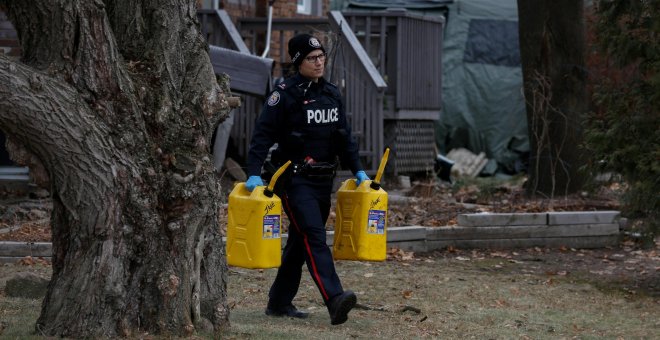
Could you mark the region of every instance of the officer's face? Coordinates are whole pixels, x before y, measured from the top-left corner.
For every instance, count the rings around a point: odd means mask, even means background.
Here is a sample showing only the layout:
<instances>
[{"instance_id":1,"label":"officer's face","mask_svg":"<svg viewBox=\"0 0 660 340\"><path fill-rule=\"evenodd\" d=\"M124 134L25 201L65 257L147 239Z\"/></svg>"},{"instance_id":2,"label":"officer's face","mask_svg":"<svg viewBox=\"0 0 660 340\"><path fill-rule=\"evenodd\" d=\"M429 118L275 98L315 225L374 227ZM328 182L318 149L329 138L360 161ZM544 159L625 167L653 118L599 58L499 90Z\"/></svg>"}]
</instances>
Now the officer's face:
<instances>
[{"instance_id":1,"label":"officer's face","mask_svg":"<svg viewBox=\"0 0 660 340\"><path fill-rule=\"evenodd\" d=\"M325 53L320 49L318 50L314 50L307 55L303 60L299 67L300 74L309 79L315 81L319 78L323 76L325 64Z\"/></svg>"}]
</instances>

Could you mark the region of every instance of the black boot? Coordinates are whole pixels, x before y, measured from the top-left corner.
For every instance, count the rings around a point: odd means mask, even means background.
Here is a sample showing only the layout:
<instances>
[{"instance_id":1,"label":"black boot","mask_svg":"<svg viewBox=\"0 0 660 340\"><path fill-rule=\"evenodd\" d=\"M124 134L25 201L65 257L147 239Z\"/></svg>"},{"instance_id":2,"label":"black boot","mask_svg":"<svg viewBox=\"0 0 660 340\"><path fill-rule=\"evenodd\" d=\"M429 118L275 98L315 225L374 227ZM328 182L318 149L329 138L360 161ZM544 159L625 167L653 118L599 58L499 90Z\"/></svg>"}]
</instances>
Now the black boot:
<instances>
[{"instance_id":1,"label":"black boot","mask_svg":"<svg viewBox=\"0 0 660 340\"><path fill-rule=\"evenodd\" d=\"M352 308L356 305L357 299L356 295L352 291L348 290L341 294L334 297L330 300L328 304L328 308L331 320L331 325L337 325L346 322L348 318L348 314Z\"/></svg>"},{"instance_id":2,"label":"black boot","mask_svg":"<svg viewBox=\"0 0 660 340\"><path fill-rule=\"evenodd\" d=\"M265 310L265 314L271 316L278 316L276 317L286 316L296 318L307 318L309 315L309 313L298 310L295 306L291 304L283 307L274 307L269 304Z\"/></svg>"}]
</instances>

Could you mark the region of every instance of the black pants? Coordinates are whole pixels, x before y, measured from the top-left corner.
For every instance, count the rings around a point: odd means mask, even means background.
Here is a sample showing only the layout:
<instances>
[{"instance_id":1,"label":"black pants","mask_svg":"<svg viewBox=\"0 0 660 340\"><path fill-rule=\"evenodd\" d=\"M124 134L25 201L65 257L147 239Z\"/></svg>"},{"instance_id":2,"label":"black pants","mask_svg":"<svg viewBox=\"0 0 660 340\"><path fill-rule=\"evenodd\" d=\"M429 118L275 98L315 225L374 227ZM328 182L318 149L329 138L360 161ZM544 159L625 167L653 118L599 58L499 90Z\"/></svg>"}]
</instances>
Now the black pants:
<instances>
[{"instance_id":1,"label":"black pants","mask_svg":"<svg viewBox=\"0 0 660 340\"><path fill-rule=\"evenodd\" d=\"M288 232L288 239L282 255L282 263L269 293L269 306L276 307L289 305L297 293L300 283L303 263L305 263L326 304L334 297L343 292L339 277L336 273L331 252L326 243L326 234L325 225L330 211L331 201L332 179L320 180L312 180L299 176L294 175L286 185L285 190L280 196L285 211L290 221Z\"/></svg>"}]
</instances>

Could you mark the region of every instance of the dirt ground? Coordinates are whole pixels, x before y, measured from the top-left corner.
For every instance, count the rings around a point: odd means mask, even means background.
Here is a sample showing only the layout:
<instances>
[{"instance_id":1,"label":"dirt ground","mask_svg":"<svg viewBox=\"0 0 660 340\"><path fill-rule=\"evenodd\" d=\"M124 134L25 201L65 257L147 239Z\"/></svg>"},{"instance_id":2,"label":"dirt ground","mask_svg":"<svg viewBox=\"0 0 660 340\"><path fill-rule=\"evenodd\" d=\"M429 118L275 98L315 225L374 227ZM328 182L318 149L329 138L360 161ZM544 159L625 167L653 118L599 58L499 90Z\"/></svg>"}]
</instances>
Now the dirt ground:
<instances>
[{"instance_id":1,"label":"dirt ground","mask_svg":"<svg viewBox=\"0 0 660 340\"><path fill-rule=\"evenodd\" d=\"M353 289L358 294L359 304L346 325L331 327L315 286L306 274L295 303L313 314L305 321L264 317L263 309L275 270L249 270L230 267L229 293L232 327L228 338L316 338L321 334L326 338L399 338L422 337L458 338L601 338L660 338L660 239L651 248L641 249L636 242L623 238L619 246L594 250L564 248L494 249L471 250L450 248L425 254L416 254L390 248L386 262L337 261L337 269L346 289ZM409 189L391 187L388 226L418 225L439 226L456 224L457 214L475 212L527 212L585 210L618 210L617 186L604 187L597 192L560 199L532 200L525 198L519 183L509 182L492 185L475 184L453 187L445 183L420 182ZM49 217L52 206L48 198L4 197L0 193L0 240L29 241L50 241ZM35 324L39 303L28 303L4 296L4 282L13 272L36 271L48 277L49 263L36 259L24 259L21 264L0 265L0 336L21 337L32 330L13 323ZM332 229L334 218L332 213L327 228ZM33 306L26 312L22 306Z\"/></svg>"},{"instance_id":2,"label":"dirt ground","mask_svg":"<svg viewBox=\"0 0 660 340\"><path fill-rule=\"evenodd\" d=\"M460 186L452 186L445 182L426 181L414 182L411 188L405 189L392 185L387 189L390 196L388 216L388 226L402 226L417 225L431 227L436 226L455 225L457 216L462 213L489 212L519 212L617 210L621 208L617 199L621 188L616 184L600 188L596 193L584 194L558 199L530 199L524 196L521 179L508 181L465 184ZM656 296L660 285L656 249L640 249L636 243L623 238L619 247L595 250L555 249L539 249L524 256L536 256L537 260L531 262L539 265L550 264L561 264L565 267L558 272L573 272L584 266L589 267L592 274L619 282L632 291L644 290ZM50 231L49 216L53 206L48 197L36 197L32 195L18 196L11 192L0 192L0 241L50 242ZM226 197L232 188L232 183L228 177L222 177L222 182ZM446 254L463 253L472 254L469 250L447 249ZM334 206L326 227L331 230L334 224ZM226 203L221 210L221 225L226 223ZM510 251L508 260L517 261ZM288 224L284 215L283 227ZM496 251L492 254L506 254Z\"/></svg>"},{"instance_id":3,"label":"dirt ground","mask_svg":"<svg viewBox=\"0 0 660 340\"><path fill-rule=\"evenodd\" d=\"M639 288L642 281L660 282L658 251L631 254L621 250L612 262L610 251L526 249L515 251L468 251L452 250L423 254L413 254L393 250L389 260L381 263L337 261L337 269L345 287L354 290L358 296L358 307L352 312L347 323L337 327L330 326L326 310L320 302L319 294L308 275L304 275L300 291L293 303L312 313L308 320L279 319L263 316L263 310L269 287L276 270L257 271L231 268L229 290L233 338L411 338L512 339L611 338L660 338L660 300L656 286L653 292ZM623 267L621 272L614 267Z\"/></svg>"}]
</instances>

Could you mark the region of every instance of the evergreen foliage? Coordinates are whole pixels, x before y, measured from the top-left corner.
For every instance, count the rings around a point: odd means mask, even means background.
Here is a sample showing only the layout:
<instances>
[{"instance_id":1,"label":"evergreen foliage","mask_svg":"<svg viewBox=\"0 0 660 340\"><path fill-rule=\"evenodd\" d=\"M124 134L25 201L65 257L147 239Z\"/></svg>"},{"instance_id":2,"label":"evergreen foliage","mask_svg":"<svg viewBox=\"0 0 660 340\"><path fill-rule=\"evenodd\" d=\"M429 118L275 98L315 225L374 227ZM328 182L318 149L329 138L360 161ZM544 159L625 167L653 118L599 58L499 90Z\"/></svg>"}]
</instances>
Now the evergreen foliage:
<instances>
[{"instance_id":1,"label":"evergreen foliage","mask_svg":"<svg viewBox=\"0 0 660 340\"><path fill-rule=\"evenodd\" d=\"M621 175L629 187L624 198L625 212L628 216L645 218L648 232L651 237L660 233L660 72L660 1L650 0L602 0L595 2L595 29L597 52L605 56L604 68L593 73L595 111L590 113L586 126L586 145L600 171L611 171Z\"/></svg>"}]
</instances>

